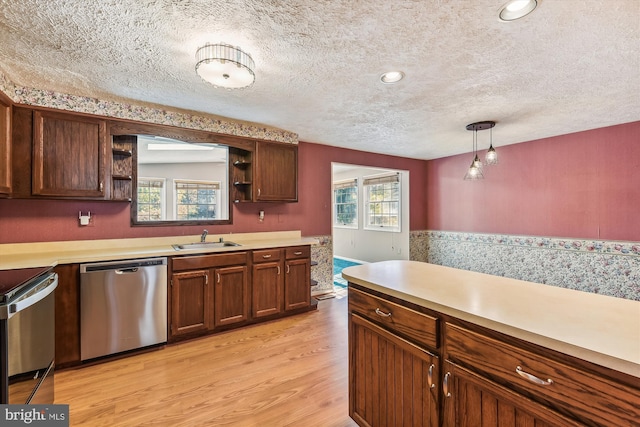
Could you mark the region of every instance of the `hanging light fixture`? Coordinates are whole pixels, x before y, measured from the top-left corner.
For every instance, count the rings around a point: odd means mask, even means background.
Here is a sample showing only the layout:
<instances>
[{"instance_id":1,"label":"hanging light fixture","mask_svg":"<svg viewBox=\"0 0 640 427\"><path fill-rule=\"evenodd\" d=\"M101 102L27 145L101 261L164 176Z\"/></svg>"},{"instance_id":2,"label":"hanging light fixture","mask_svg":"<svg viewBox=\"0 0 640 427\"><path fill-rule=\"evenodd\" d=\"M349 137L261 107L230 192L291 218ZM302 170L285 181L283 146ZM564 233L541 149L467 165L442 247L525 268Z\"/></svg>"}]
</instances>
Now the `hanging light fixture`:
<instances>
[{"instance_id":1,"label":"hanging light fixture","mask_svg":"<svg viewBox=\"0 0 640 427\"><path fill-rule=\"evenodd\" d=\"M495 122L491 121L483 121L470 124L466 126L466 130L474 131L473 138L473 153L474 157L471 164L464 177L465 180L477 180L484 179L484 175L482 169L482 163L479 158L477 152L477 131L480 130L490 129L495 126ZM491 155L492 160L492 164L487 161L489 165L497 163L497 155L492 146L492 140L489 151L493 151ZM489 157L489 152L487 154L487 158ZM494 157L495 159L495 163L493 163Z\"/></svg>"},{"instance_id":2,"label":"hanging light fixture","mask_svg":"<svg viewBox=\"0 0 640 427\"><path fill-rule=\"evenodd\" d=\"M255 80L254 68L255 64L250 54L243 51L239 48L224 43L214 44L208 43L198 49L196 53L196 64L195 68L197 73L202 79L216 87L220 87L230 89L237 89L251 86Z\"/></svg>"},{"instance_id":3,"label":"hanging light fixture","mask_svg":"<svg viewBox=\"0 0 640 427\"><path fill-rule=\"evenodd\" d=\"M488 165L494 165L498 164L498 157L497 153L492 144L492 129L494 125L495 127L495 122L492 127L491 125L490 132L490 146L485 156L485 163Z\"/></svg>"}]
</instances>

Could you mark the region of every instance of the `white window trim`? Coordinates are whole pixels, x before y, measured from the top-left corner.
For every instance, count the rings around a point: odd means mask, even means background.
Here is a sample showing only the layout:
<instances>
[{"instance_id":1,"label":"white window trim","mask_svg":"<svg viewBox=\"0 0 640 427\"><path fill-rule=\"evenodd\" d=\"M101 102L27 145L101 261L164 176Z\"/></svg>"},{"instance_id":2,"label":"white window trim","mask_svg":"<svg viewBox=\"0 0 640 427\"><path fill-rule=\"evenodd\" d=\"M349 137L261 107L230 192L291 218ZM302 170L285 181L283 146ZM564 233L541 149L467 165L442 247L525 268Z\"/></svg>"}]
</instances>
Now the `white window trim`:
<instances>
[{"instance_id":1,"label":"white window trim","mask_svg":"<svg viewBox=\"0 0 640 427\"><path fill-rule=\"evenodd\" d=\"M396 233L402 233L402 177L400 173L395 172L393 173L387 173L378 175L363 177L363 216L364 214L363 223L363 230ZM398 186L398 196L397 203L398 209L397 214L398 222L398 226L373 226L368 223L369 201L369 191L367 181L372 180L384 179L385 178L397 178Z\"/></svg>"},{"instance_id":2,"label":"white window trim","mask_svg":"<svg viewBox=\"0 0 640 427\"><path fill-rule=\"evenodd\" d=\"M151 181L158 181L162 182L161 203L161 217L160 221L166 220L166 203L167 199L166 195L167 187L167 182L166 178L158 177L148 177L138 177L138 182L142 180L142 181L146 180ZM139 222L144 222L144 220L139 220L137 216L138 215L137 206L136 209L136 217ZM136 184L137 189L139 184ZM157 220L151 220L154 221L159 221Z\"/></svg>"},{"instance_id":3,"label":"white window trim","mask_svg":"<svg viewBox=\"0 0 640 427\"><path fill-rule=\"evenodd\" d=\"M177 220L178 216L178 204L177 187L177 183L183 183L212 184L217 184L219 188L215 191L219 192L216 196L216 205L217 217L205 220L218 220L220 215L220 207L221 191L222 185L221 181L196 180L190 179L174 179L172 183L173 197L173 204L172 208L173 212L173 218Z\"/></svg>"},{"instance_id":4,"label":"white window trim","mask_svg":"<svg viewBox=\"0 0 640 427\"><path fill-rule=\"evenodd\" d=\"M351 179L338 181L333 182L332 199L333 197L333 209L332 211L333 219L332 223L335 228L350 229L359 229L360 223L359 219L360 207L360 195L358 178ZM338 203L336 203L335 194L336 186L345 185L343 184L353 183L352 187L356 189L356 200L355 205L356 211L355 220L355 224L346 224L338 223L336 214ZM352 186L344 186L346 187L350 187Z\"/></svg>"}]
</instances>

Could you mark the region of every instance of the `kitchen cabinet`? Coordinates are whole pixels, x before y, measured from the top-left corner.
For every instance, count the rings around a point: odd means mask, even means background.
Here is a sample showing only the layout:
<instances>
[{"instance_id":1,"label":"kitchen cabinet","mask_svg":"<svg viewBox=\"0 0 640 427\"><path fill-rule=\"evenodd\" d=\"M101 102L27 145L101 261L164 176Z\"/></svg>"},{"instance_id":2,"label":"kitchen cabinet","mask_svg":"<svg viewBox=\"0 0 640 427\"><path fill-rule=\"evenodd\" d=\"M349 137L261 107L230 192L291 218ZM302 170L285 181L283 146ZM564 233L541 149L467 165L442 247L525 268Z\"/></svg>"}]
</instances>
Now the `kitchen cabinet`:
<instances>
[{"instance_id":1,"label":"kitchen cabinet","mask_svg":"<svg viewBox=\"0 0 640 427\"><path fill-rule=\"evenodd\" d=\"M192 270L194 271L179 272L173 273L171 277L171 301L170 332L171 336L176 336L195 333L212 329L213 325L212 319L213 303L212 283L209 270Z\"/></svg>"},{"instance_id":2,"label":"kitchen cabinet","mask_svg":"<svg viewBox=\"0 0 640 427\"><path fill-rule=\"evenodd\" d=\"M214 269L214 276L216 279L214 287L215 292L214 301L214 327L218 327L247 321L249 318L249 300L247 265L235 266Z\"/></svg>"},{"instance_id":3,"label":"kitchen cabinet","mask_svg":"<svg viewBox=\"0 0 640 427\"><path fill-rule=\"evenodd\" d=\"M225 325L247 321L249 308L247 267L249 252L245 251L215 254L174 257L172 261L171 289L170 340L182 336L190 336L203 334Z\"/></svg>"},{"instance_id":4,"label":"kitchen cabinet","mask_svg":"<svg viewBox=\"0 0 640 427\"><path fill-rule=\"evenodd\" d=\"M106 120L72 114L40 110L33 110L32 195L52 197L102 199L107 198L110 186L105 185L107 157L107 137Z\"/></svg>"},{"instance_id":5,"label":"kitchen cabinet","mask_svg":"<svg viewBox=\"0 0 640 427\"><path fill-rule=\"evenodd\" d=\"M58 274L58 286L55 291L55 364L57 369L76 365L80 364L80 289L79 264L62 264L55 267L54 272Z\"/></svg>"},{"instance_id":6,"label":"kitchen cabinet","mask_svg":"<svg viewBox=\"0 0 640 427\"><path fill-rule=\"evenodd\" d=\"M310 281L310 269L311 265L310 256L310 246L301 246L286 249L284 293L284 307L286 311L293 310L300 308L308 307L310 303L311 284Z\"/></svg>"},{"instance_id":7,"label":"kitchen cabinet","mask_svg":"<svg viewBox=\"0 0 640 427\"><path fill-rule=\"evenodd\" d=\"M436 385L438 378L438 357L421 347L355 314L349 316L350 352L350 377L349 408L350 416L361 426L400 426L404 425L434 427L438 425L439 417L438 405L439 389Z\"/></svg>"},{"instance_id":8,"label":"kitchen cabinet","mask_svg":"<svg viewBox=\"0 0 640 427\"><path fill-rule=\"evenodd\" d=\"M564 416L509 389L450 362L446 360L444 369L445 373L443 385L444 407L444 426L459 427L473 427L482 426L490 427L515 426L579 427L584 425Z\"/></svg>"},{"instance_id":9,"label":"kitchen cabinet","mask_svg":"<svg viewBox=\"0 0 640 427\"><path fill-rule=\"evenodd\" d=\"M283 275L283 263L282 250L278 249L253 250L253 265L252 269L253 275L252 300L252 317L258 318L282 313L284 280Z\"/></svg>"},{"instance_id":10,"label":"kitchen cabinet","mask_svg":"<svg viewBox=\"0 0 640 427\"><path fill-rule=\"evenodd\" d=\"M11 162L11 101L0 91L0 197L5 197L11 195L12 187Z\"/></svg>"},{"instance_id":11,"label":"kitchen cabinet","mask_svg":"<svg viewBox=\"0 0 640 427\"><path fill-rule=\"evenodd\" d=\"M137 143L137 137L134 135L114 135L112 138L112 146L111 195L110 200L131 201L133 188L133 162L136 157Z\"/></svg>"},{"instance_id":12,"label":"kitchen cabinet","mask_svg":"<svg viewBox=\"0 0 640 427\"><path fill-rule=\"evenodd\" d=\"M350 416L361 426L412 424L416 418L428 424L454 427L543 425L548 426L633 426L640 417L640 389L636 378L487 328L453 316L427 309L414 303L367 288L350 281L349 296L349 334ZM417 408L429 408L429 417L423 411L420 419L412 413ZM390 411L403 417L390 421Z\"/></svg>"},{"instance_id":13,"label":"kitchen cabinet","mask_svg":"<svg viewBox=\"0 0 640 427\"><path fill-rule=\"evenodd\" d=\"M298 149L297 145L291 144L260 141L256 142L255 159L255 174L253 184L255 188L255 201L275 201L296 202L298 198L297 191L297 159Z\"/></svg>"},{"instance_id":14,"label":"kitchen cabinet","mask_svg":"<svg viewBox=\"0 0 640 427\"><path fill-rule=\"evenodd\" d=\"M231 191L230 197L234 203L249 202L253 201L253 183L252 178L253 174L252 151L234 147L229 147L229 155Z\"/></svg>"}]
</instances>

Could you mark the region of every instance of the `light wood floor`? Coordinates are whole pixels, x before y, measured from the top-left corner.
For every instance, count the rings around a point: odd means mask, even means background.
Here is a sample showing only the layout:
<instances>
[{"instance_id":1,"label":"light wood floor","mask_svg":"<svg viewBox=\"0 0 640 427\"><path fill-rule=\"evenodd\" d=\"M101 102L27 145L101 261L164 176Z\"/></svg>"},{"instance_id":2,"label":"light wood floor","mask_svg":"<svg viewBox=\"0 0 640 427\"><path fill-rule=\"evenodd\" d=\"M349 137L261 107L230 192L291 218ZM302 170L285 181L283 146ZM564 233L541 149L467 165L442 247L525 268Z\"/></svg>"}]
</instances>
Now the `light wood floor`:
<instances>
[{"instance_id":1,"label":"light wood floor","mask_svg":"<svg viewBox=\"0 0 640 427\"><path fill-rule=\"evenodd\" d=\"M249 426L272 427L296 426L340 427L357 426L348 416L347 298L320 301L317 311L167 347L161 350L96 365L56 373L55 382L56 403L70 404L70 426L132 427L137 426Z\"/></svg>"}]
</instances>

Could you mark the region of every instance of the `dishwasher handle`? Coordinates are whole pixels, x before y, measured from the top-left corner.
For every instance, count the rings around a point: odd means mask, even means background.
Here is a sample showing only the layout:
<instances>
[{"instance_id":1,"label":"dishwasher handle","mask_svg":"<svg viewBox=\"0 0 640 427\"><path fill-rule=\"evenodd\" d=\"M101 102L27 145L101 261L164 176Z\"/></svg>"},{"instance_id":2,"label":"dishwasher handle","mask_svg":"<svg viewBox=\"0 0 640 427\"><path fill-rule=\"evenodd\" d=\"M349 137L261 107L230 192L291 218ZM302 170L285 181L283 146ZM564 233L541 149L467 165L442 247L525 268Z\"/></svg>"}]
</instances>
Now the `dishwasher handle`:
<instances>
[{"instance_id":1,"label":"dishwasher handle","mask_svg":"<svg viewBox=\"0 0 640 427\"><path fill-rule=\"evenodd\" d=\"M138 273L139 269L138 267L132 267L128 268L124 268L115 270L115 274L120 274L118 275L126 274Z\"/></svg>"}]
</instances>

